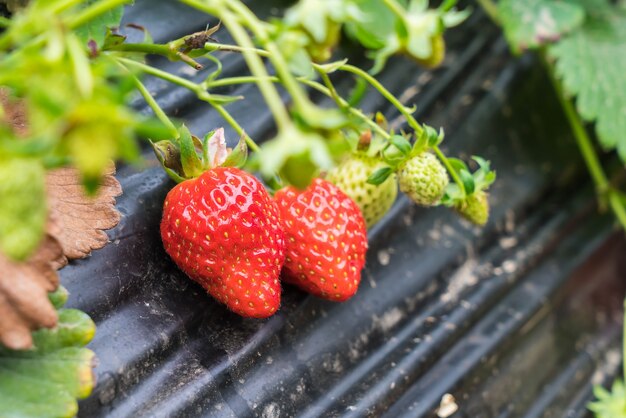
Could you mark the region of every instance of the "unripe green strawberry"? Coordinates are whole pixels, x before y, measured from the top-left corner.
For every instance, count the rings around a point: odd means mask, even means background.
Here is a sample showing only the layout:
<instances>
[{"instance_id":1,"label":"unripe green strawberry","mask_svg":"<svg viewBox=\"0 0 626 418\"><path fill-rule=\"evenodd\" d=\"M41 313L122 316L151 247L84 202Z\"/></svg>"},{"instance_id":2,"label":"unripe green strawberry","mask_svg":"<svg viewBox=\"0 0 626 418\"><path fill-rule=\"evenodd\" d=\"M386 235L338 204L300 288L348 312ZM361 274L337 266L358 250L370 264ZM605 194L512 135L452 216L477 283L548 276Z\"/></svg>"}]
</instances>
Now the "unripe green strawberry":
<instances>
[{"instance_id":1,"label":"unripe green strawberry","mask_svg":"<svg viewBox=\"0 0 626 418\"><path fill-rule=\"evenodd\" d=\"M390 175L383 183L377 186L367 183L368 177L378 169L384 166L384 163L377 159L363 154L356 154L343 161L340 165L328 172L326 180L334 184L357 203L362 212L368 228L372 226L386 214L393 204L397 196L397 179L395 174Z\"/></svg>"},{"instance_id":2,"label":"unripe green strawberry","mask_svg":"<svg viewBox=\"0 0 626 418\"><path fill-rule=\"evenodd\" d=\"M433 206L438 204L445 191L449 181L446 169L440 162L435 155L428 152L422 152L399 165L398 174L400 189L418 204L425 206Z\"/></svg>"},{"instance_id":3,"label":"unripe green strawberry","mask_svg":"<svg viewBox=\"0 0 626 418\"><path fill-rule=\"evenodd\" d=\"M489 213L488 195L483 190L479 190L468 196L462 201L456 204L455 208L459 214L469 221L479 226L485 225L488 219Z\"/></svg>"},{"instance_id":4,"label":"unripe green strawberry","mask_svg":"<svg viewBox=\"0 0 626 418\"><path fill-rule=\"evenodd\" d=\"M419 64L425 67L430 69L438 67L443 61L445 57L445 42L442 35L438 34L439 35L432 36L430 40L432 51L431 55L425 58L416 56L411 54L407 51L406 53L412 58Z\"/></svg>"}]
</instances>

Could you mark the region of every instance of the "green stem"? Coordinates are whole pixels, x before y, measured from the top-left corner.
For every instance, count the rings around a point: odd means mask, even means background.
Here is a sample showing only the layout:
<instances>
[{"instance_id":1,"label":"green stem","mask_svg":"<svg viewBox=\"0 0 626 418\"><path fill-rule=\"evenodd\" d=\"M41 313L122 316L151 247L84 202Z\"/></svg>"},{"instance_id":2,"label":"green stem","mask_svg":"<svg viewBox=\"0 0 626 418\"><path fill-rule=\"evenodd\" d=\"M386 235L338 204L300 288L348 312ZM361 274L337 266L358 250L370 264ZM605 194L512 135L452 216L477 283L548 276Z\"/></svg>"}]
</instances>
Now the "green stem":
<instances>
[{"instance_id":1,"label":"green stem","mask_svg":"<svg viewBox=\"0 0 626 418\"><path fill-rule=\"evenodd\" d=\"M204 47L206 51L212 52L216 51L235 52L241 53L246 52L253 52L260 56L264 57L268 57L271 55L267 51L257 48L245 48L237 45L223 44L207 42Z\"/></svg>"},{"instance_id":2,"label":"green stem","mask_svg":"<svg viewBox=\"0 0 626 418\"><path fill-rule=\"evenodd\" d=\"M215 104L211 104L214 108L231 126L240 136L243 136L248 146L252 151L257 153L261 151L260 147L255 143L238 123L226 109L221 105Z\"/></svg>"},{"instance_id":3,"label":"green stem","mask_svg":"<svg viewBox=\"0 0 626 418\"><path fill-rule=\"evenodd\" d=\"M268 53L268 57L275 69L282 82L283 86L289 93L295 106L299 111L305 117L313 112L314 106L289 69L286 61L282 53L276 44L270 40L269 36L262 23L241 1L235 0L227 1L227 4L245 23ZM253 48L254 44L244 44L237 42L240 45L246 48ZM243 51L245 55L251 51Z\"/></svg>"},{"instance_id":4,"label":"green stem","mask_svg":"<svg viewBox=\"0 0 626 418\"><path fill-rule=\"evenodd\" d=\"M113 51L134 52L138 52L148 54L161 55L167 57L171 56L172 50L165 44L155 44L133 43L119 43L121 44L111 45L102 49L105 51Z\"/></svg>"},{"instance_id":5,"label":"green stem","mask_svg":"<svg viewBox=\"0 0 626 418\"><path fill-rule=\"evenodd\" d=\"M330 97L334 100L338 107L345 110L346 108L346 103L339 96L330 78L326 72L322 70L318 67L316 69L322 80L326 86L330 94Z\"/></svg>"},{"instance_id":6,"label":"green stem","mask_svg":"<svg viewBox=\"0 0 626 418\"><path fill-rule=\"evenodd\" d=\"M210 5L194 0L179 0L183 3L212 15L219 17L233 37L236 43L241 46L241 52L253 76L257 77L256 83L268 106L274 118L276 124L279 131L288 129L292 124L290 117L276 89L271 81L267 80L269 75L262 60L254 50L256 49L250 37L233 13L227 10L225 5L219 0L216 5ZM232 0L232 3L239 3L239 0Z\"/></svg>"},{"instance_id":7,"label":"green stem","mask_svg":"<svg viewBox=\"0 0 626 418\"><path fill-rule=\"evenodd\" d=\"M595 184L596 190L600 197L607 197L612 211L624 230L626 230L626 210L621 200L617 194L612 192L610 183L603 169L592 142L571 100L566 97L562 86L556 75L554 67L547 58L544 50L541 55L550 79L559 101L567 119L579 149L592 178Z\"/></svg>"},{"instance_id":8,"label":"green stem","mask_svg":"<svg viewBox=\"0 0 626 418\"><path fill-rule=\"evenodd\" d=\"M411 111L405 106L375 78L365 71L357 67L347 64L345 64L338 68L356 75L367 81L372 86L395 107L396 107L405 118L410 127L415 131L416 136L420 135L423 131L422 127L413 116ZM465 190L464 184L456 170L454 169L445 155L437 145L431 148L446 168L450 176L464 194Z\"/></svg>"},{"instance_id":9,"label":"green stem","mask_svg":"<svg viewBox=\"0 0 626 418\"><path fill-rule=\"evenodd\" d=\"M336 94L335 100L340 107L348 109L347 111L364 122L385 139L390 138L390 134L383 129L370 118L357 108L350 107L348 102ZM216 80L206 83L207 88L211 88L242 84L254 83L258 82L258 78L253 76L240 76L238 77L230 77ZM328 88L316 81L303 77L298 77L297 81L331 98L333 98L333 96ZM278 84L281 80L276 76L269 76L265 79Z\"/></svg>"},{"instance_id":10,"label":"green stem","mask_svg":"<svg viewBox=\"0 0 626 418\"><path fill-rule=\"evenodd\" d=\"M361 78L365 79L372 86L395 107L396 107L405 118L410 127L415 131L416 136L419 136L423 131L422 127L413 116L411 111L405 106L388 90L375 78L365 71L349 64L345 64L339 67L339 70L349 72L356 75ZM316 70L320 66L315 66Z\"/></svg>"},{"instance_id":11,"label":"green stem","mask_svg":"<svg viewBox=\"0 0 626 418\"><path fill-rule=\"evenodd\" d=\"M374 121L357 108L351 107L347 107L348 111L353 115L361 120L365 123L374 131L386 139L388 139L392 136ZM330 90L326 87L319 83L315 81L304 78L300 78L299 81L304 84L328 96L328 97L332 97ZM349 103L345 100L339 97L339 100L342 106L349 106Z\"/></svg>"},{"instance_id":12,"label":"green stem","mask_svg":"<svg viewBox=\"0 0 626 418\"><path fill-rule=\"evenodd\" d=\"M146 102L151 108L157 117L168 129L174 138L178 139L179 135L178 130L174 124L159 105L138 77L137 77L125 66L121 63L117 62L118 65L128 72L136 87Z\"/></svg>"},{"instance_id":13,"label":"green stem","mask_svg":"<svg viewBox=\"0 0 626 418\"><path fill-rule=\"evenodd\" d=\"M114 57L117 61L126 66L133 67L147 74L154 76L186 88L195 93L198 98L210 104L226 121L239 135L244 136L248 147L256 153L260 150L259 146L247 135L243 129L223 106L213 101L210 94L200 85L183 78L161 70L136 61L120 57ZM149 92L145 92L149 95Z\"/></svg>"},{"instance_id":14,"label":"green stem","mask_svg":"<svg viewBox=\"0 0 626 418\"><path fill-rule=\"evenodd\" d=\"M224 24L228 29L237 43L245 48L242 53L252 74L259 78L257 84L266 101L273 115L279 131L285 130L291 125L291 121L282 100L272 82L266 79L269 75L262 61L258 55L249 49L255 49L252 41L245 30L231 12L224 11L220 16Z\"/></svg>"},{"instance_id":15,"label":"green stem","mask_svg":"<svg viewBox=\"0 0 626 418\"><path fill-rule=\"evenodd\" d=\"M260 78L255 76L237 76L235 77L227 77L209 81L205 83L207 88L214 88L234 85L256 83L261 80L267 80L277 84L281 80L276 76L268 76Z\"/></svg>"},{"instance_id":16,"label":"green stem","mask_svg":"<svg viewBox=\"0 0 626 418\"><path fill-rule=\"evenodd\" d=\"M497 4L491 0L478 0L478 2L483 9L487 14L491 20L495 23L499 25L500 23L500 19Z\"/></svg>"},{"instance_id":17,"label":"green stem","mask_svg":"<svg viewBox=\"0 0 626 418\"><path fill-rule=\"evenodd\" d=\"M116 60L124 64L125 66L134 68L142 72L162 79L186 88L197 94L204 93L200 98L204 101L204 96L209 94L203 90L195 83L186 79L148 65L137 61L121 57L115 57Z\"/></svg>"},{"instance_id":18,"label":"green stem","mask_svg":"<svg viewBox=\"0 0 626 418\"><path fill-rule=\"evenodd\" d=\"M106 51L137 52L147 54L151 54L164 56L172 61L180 60L197 70L203 69L203 66L184 53L171 48L169 44L155 44L133 43L120 43L122 44L112 45L104 49Z\"/></svg>"}]
</instances>

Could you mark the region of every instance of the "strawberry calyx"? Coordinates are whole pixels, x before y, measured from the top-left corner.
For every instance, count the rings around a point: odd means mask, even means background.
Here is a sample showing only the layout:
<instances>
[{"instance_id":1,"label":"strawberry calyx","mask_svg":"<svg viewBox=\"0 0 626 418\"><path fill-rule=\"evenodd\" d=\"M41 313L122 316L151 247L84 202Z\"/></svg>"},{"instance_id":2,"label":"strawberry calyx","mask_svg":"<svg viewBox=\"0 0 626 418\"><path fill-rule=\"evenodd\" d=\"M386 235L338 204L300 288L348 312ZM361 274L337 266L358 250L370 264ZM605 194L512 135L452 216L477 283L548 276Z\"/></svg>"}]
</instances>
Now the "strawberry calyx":
<instances>
[{"instance_id":1,"label":"strawberry calyx","mask_svg":"<svg viewBox=\"0 0 626 418\"><path fill-rule=\"evenodd\" d=\"M449 160L452 167L456 171L463 182L464 190L454 183L449 184L443 197L441 203L456 210L462 216L474 224L482 226L488 221L489 209L488 196L486 192L489 187L496 179L496 173L490 167L490 162L478 156L471 157L478 165L478 169L472 173L467 166L462 160L451 158Z\"/></svg>"},{"instance_id":2,"label":"strawberry calyx","mask_svg":"<svg viewBox=\"0 0 626 418\"><path fill-rule=\"evenodd\" d=\"M191 134L188 128L183 124L179 129L179 134L178 138L153 142L152 146L158 160L170 178L179 183L189 179L198 177L203 173L215 167L235 167L240 168L245 164L247 157L247 147L244 134L233 149L227 148L223 128L219 128L208 133L201 139Z\"/></svg>"},{"instance_id":3,"label":"strawberry calyx","mask_svg":"<svg viewBox=\"0 0 626 418\"><path fill-rule=\"evenodd\" d=\"M441 128L438 133L434 128L424 124L422 131L411 146L411 135L403 132L396 134L393 132L389 139L384 141L382 146L376 144L375 140L372 141L369 154L372 155L372 149L379 153L381 158L387 165L378 169L368 178L368 183L375 185L379 185L386 181L391 174L399 171L408 161L438 145L444 140L444 133ZM384 125L387 122L383 120L380 124Z\"/></svg>"}]
</instances>

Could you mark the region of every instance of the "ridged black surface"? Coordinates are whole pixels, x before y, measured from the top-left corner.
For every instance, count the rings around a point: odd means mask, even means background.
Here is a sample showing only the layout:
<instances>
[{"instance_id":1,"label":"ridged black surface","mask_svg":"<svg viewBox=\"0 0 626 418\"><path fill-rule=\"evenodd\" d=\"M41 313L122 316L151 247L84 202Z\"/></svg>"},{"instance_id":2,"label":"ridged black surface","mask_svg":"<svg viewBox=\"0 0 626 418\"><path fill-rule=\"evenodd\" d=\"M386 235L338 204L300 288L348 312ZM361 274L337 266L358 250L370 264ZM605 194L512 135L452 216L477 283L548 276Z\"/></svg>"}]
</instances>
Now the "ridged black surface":
<instances>
[{"instance_id":1,"label":"ridged black surface","mask_svg":"<svg viewBox=\"0 0 626 418\"><path fill-rule=\"evenodd\" d=\"M460 408L453 417L585 417L593 383L610 382L620 366L620 306L624 293L624 241L612 233L612 218L596 214L593 194L558 105L540 66L529 57L510 58L504 40L479 12L470 21L450 33L446 65L434 73L424 72L403 59L393 60L379 79L408 104L416 103L420 118L447 131L445 146L466 156L477 153L491 160L499 175L490 197L493 208L490 222L482 231L468 226L445 208L422 210L401 197L387 217L370 232L368 258L358 295L344 304L324 302L286 285L280 312L266 321L242 319L218 305L174 266L162 249L158 231L162 200L172 186L146 150L147 170L125 167L118 172L125 193L118 201L124 219L110 234L111 245L62 270L62 282L71 292L70 305L86 310L99 325L91 347L99 356L97 389L80 406L80 417L208 416L229 417L403 416L432 417L444 393L453 394ZM129 10L125 20L146 25L157 41L166 41L206 27L205 17L172 1L142 0ZM151 79L147 85L166 109L184 120L199 134L223 124L216 114L185 91ZM248 97L230 108L252 136L262 140L272 133L271 119L255 88L247 86L229 91ZM368 111L382 110L393 121L399 115L372 92L361 105ZM223 54L226 74L239 74L244 67L240 56ZM159 60L159 65L187 73L189 69ZM263 15L268 2L253 2Z\"/></svg>"}]
</instances>

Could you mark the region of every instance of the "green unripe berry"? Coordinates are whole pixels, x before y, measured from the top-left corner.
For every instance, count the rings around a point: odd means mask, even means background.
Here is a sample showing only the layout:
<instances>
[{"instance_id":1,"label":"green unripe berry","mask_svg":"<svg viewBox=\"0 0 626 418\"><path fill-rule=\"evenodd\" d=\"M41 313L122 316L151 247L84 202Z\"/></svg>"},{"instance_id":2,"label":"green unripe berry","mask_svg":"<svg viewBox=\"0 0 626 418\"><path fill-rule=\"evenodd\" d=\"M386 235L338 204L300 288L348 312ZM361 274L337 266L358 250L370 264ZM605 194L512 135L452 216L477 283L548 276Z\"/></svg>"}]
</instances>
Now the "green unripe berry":
<instances>
[{"instance_id":1,"label":"green unripe berry","mask_svg":"<svg viewBox=\"0 0 626 418\"><path fill-rule=\"evenodd\" d=\"M338 166L328 172L326 180L334 184L357 203L362 212L368 228L372 226L386 214L393 204L397 196L397 184L396 175L392 174L381 184L377 186L367 183L368 177L378 169L385 165L378 159L362 154L356 154L345 160Z\"/></svg>"},{"instance_id":2,"label":"green unripe berry","mask_svg":"<svg viewBox=\"0 0 626 418\"><path fill-rule=\"evenodd\" d=\"M398 171L400 190L407 194L413 201L420 205L427 206L433 206L438 204L445 191L449 181L446 169L437 158L436 156L428 152L423 152L409 159L400 165Z\"/></svg>"},{"instance_id":3,"label":"green unripe berry","mask_svg":"<svg viewBox=\"0 0 626 418\"><path fill-rule=\"evenodd\" d=\"M482 189L468 196L462 201L456 204L455 208L460 215L469 221L479 226L485 225L489 216L489 210L488 195Z\"/></svg>"}]
</instances>

